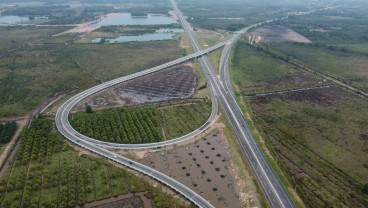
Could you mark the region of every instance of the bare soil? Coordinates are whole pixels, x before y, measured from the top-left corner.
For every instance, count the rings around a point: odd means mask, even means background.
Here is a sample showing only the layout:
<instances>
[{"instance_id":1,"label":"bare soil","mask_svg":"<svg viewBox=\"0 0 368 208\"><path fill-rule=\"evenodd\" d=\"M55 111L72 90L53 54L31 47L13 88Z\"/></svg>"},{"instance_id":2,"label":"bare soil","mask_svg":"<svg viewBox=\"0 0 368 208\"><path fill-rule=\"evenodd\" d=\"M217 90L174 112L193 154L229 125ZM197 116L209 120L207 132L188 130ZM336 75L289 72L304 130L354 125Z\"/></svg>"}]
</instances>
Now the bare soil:
<instances>
[{"instance_id":1,"label":"bare soil","mask_svg":"<svg viewBox=\"0 0 368 208\"><path fill-rule=\"evenodd\" d=\"M206 199L210 201L210 203L216 207L241 207L239 197L240 189L238 180L234 171L229 152L229 148L223 133L223 132L217 129L208 134L208 135L188 145L164 150L160 152L147 152L144 158L139 161L142 163L161 171L171 177L183 183Z\"/></svg>"},{"instance_id":2,"label":"bare soil","mask_svg":"<svg viewBox=\"0 0 368 208\"><path fill-rule=\"evenodd\" d=\"M330 106L334 105L337 101L343 99L343 95L337 92L335 86L330 88L314 89L306 91L288 94L287 99L293 100L296 101L304 102L320 106ZM280 97L277 95L273 95L275 96L271 96L268 98L265 97L261 98L257 98L260 102L265 103L272 102L276 97Z\"/></svg>"},{"instance_id":3,"label":"bare soil","mask_svg":"<svg viewBox=\"0 0 368 208\"><path fill-rule=\"evenodd\" d=\"M129 206L133 208L151 208L153 207L151 201L145 196L145 192L141 193L132 193L121 195L114 197L102 200L89 203L85 204L82 206L77 206L77 208L118 208L122 207Z\"/></svg>"},{"instance_id":4,"label":"bare soil","mask_svg":"<svg viewBox=\"0 0 368 208\"><path fill-rule=\"evenodd\" d=\"M197 81L197 77L194 71L190 65L184 64L139 78L129 81L120 84L89 97L82 101L77 106L77 110L84 110L86 105L90 105L94 108L100 109L99 108L113 107L142 104L154 103L171 100L176 100L190 98L195 92Z\"/></svg>"},{"instance_id":5,"label":"bare soil","mask_svg":"<svg viewBox=\"0 0 368 208\"><path fill-rule=\"evenodd\" d=\"M255 42L271 43L272 42L293 42L310 43L311 41L305 37L291 29L283 26L277 25L273 25L271 26L264 26L256 29L250 33L254 36Z\"/></svg>"},{"instance_id":6,"label":"bare soil","mask_svg":"<svg viewBox=\"0 0 368 208\"><path fill-rule=\"evenodd\" d=\"M275 79L268 83L267 86L269 88L273 88L275 85L280 86L286 86L290 85L295 86L301 86L308 85L312 84L317 83L318 79L314 77L304 74L306 73L299 72L295 72L297 73L292 73L294 74L284 76L279 79Z\"/></svg>"}]
</instances>

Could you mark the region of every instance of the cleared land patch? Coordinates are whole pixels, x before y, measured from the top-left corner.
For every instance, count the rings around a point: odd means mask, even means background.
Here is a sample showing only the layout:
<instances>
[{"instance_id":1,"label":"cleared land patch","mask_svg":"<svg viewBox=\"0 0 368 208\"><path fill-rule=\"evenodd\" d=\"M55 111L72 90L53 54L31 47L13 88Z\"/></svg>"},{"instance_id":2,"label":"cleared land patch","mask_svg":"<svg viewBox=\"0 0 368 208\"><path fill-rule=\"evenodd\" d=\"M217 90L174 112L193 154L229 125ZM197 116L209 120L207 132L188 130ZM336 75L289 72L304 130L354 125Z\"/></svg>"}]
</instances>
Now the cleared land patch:
<instances>
[{"instance_id":1,"label":"cleared land patch","mask_svg":"<svg viewBox=\"0 0 368 208\"><path fill-rule=\"evenodd\" d=\"M135 104L139 104L151 102L157 102L165 100L180 99L188 98L194 94L197 81L196 75L193 70L187 66L183 65L169 70L167 70L143 77L141 79L133 81L129 83L124 83L120 86L115 89L120 98L128 99L131 103Z\"/></svg>"},{"instance_id":2,"label":"cleared land patch","mask_svg":"<svg viewBox=\"0 0 368 208\"><path fill-rule=\"evenodd\" d=\"M231 158L229 152L228 145L225 141L223 131L215 130L204 137L188 145L165 151L150 153L145 156L141 161L142 163L159 170L176 179L183 183L212 203L215 207L240 207L239 192L240 192L231 162Z\"/></svg>"},{"instance_id":3,"label":"cleared land patch","mask_svg":"<svg viewBox=\"0 0 368 208\"><path fill-rule=\"evenodd\" d=\"M279 42L297 42L304 43L308 43L312 42L305 37L291 29L284 26L277 25L273 25L271 26L265 26L258 28L251 32L251 33L254 37L253 36L254 41L258 43L260 42L264 43Z\"/></svg>"},{"instance_id":4,"label":"cleared land patch","mask_svg":"<svg viewBox=\"0 0 368 208\"><path fill-rule=\"evenodd\" d=\"M80 102L76 108L78 110L83 110L86 104L94 108L101 108L119 106L142 104L159 102L189 98L195 93L197 84L197 77L193 69L186 65L180 65L139 78L119 84L111 88L96 94Z\"/></svg>"},{"instance_id":5,"label":"cleared land patch","mask_svg":"<svg viewBox=\"0 0 368 208\"><path fill-rule=\"evenodd\" d=\"M208 118L211 112L211 103L208 101L193 100L171 105L167 104L163 106L155 105L149 106L127 107L127 108L103 110L90 113L81 112L71 115L71 123L74 128L81 133L96 139L109 142L122 143L130 143L134 144L141 143L152 143L175 138L187 134L203 125Z\"/></svg>"}]
</instances>

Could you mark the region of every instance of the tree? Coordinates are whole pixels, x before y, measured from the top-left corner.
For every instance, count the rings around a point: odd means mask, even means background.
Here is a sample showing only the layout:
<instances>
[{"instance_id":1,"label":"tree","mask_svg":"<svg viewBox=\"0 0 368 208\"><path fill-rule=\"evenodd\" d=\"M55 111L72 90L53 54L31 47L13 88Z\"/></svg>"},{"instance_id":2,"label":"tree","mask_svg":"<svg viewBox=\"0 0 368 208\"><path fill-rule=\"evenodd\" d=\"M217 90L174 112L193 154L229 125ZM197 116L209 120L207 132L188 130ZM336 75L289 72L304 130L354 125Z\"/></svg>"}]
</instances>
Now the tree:
<instances>
[{"instance_id":1,"label":"tree","mask_svg":"<svg viewBox=\"0 0 368 208\"><path fill-rule=\"evenodd\" d=\"M368 183L365 183L362 188L361 190L363 193L364 194L368 195Z\"/></svg>"},{"instance_id":2,"label":"tree","mask_svg":"<svg viewBox=\"0 0 368 208\"><path fill-rule=\"evenodd\" d=\"M87 105L86 108L86 113L90 113L88 114L93 113L93 111L91 107L92 106Z\"/></svg>"}]
</instances>

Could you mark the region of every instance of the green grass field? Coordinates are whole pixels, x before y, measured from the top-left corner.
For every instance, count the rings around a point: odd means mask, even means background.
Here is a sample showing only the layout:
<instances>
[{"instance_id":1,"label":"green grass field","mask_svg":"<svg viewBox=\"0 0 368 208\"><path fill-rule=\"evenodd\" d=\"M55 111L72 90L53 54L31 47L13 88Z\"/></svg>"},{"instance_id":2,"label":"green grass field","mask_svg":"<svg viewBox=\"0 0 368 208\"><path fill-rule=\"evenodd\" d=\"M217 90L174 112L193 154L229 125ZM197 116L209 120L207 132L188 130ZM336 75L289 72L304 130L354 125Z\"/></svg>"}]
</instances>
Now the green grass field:
<instances>
[{"instance_id":1,"label":"green grass field","mask_svg":"<svg viewBox=\"0 0 368 208\"><path fill-rule=\"evenodd\" d=\"M27 114L42 102L55 93L71 89L77 87L82 90L102 82L121 76L126 75L158 65L182 56L185 52L178 47L178 41L159 41L140 43L108 44L72 44L69 39L64 37L52 37L52 35L61 32L64 28L49 28L45 29L30 27L0 27L0 48L3 54L0 58L0 117L19 116Z\"/></svg>"},{"instance_id":2,"label":"green grass field","mask_svg":"<svg viewBox=\"0 0 368 208\"><path fill-rule=\"evenodd\" d=\"M274 22L271 24L287 26L293 29L313 42L311 44L289 43L274 43L268 45L272 49L289 55L290 57L302 62L306 66L335 78L361 90L367 92L368 90L368 71L366 70L368 53L368 38L367 33L368 27L365 23L368 16L367 2L362 1L351 4L342 5L333 9L317 11L307 15L297 16L292 16L286 19Z\"/></svg>"},{"instance_id":3,"label":"green grass field","mask_svg":"<svg viewBox=\"0 0 368 208\"><path fill-rule=\"evenodd\" d=\"M257 2L245 1L232 0L223 2L220 1L216 2L204 0L196 1L189 0L191 1L184 1L178 2L179 6L182 10L186 16L190 17L189 20L195 27L204 28L211 30L222 29L232 31L238 30L247 25L253 24L260 21L273 18L273 17L282 15L281 9L278 5L274 4L270 1Z\"/></svg>"},{"instance_id":4,"label":"green grass field","mask_svg":"<svg viewBox=\"0 0 368 208\"><path fill-rule=\"evenodd\" d=\"M26 129L22 134L19 148L14 159L10 164L4 175L0 180L0 199L1 207L72 207L97 200L111 197L122 194L141 192L147 192L153 203L154 207L169 207L173 206L178 207L187 207L180 202L172 200L172 197L162 192L159 188L155 188L143 179L137 176L130 171L115 166L107 162L103 159L85 155L80 155L71 147L66 142L53 128L53 122L42 119L34 119L30 129Z\"/></svg>"},{"instance_id":5,"label":"green grass field","mask_svg":"<svg viewBox=\"0 0 368 208\"><path fill-rule=\"evenodd\" d=\"M241 41L238 42L234 48L234 54L232 58L232 67L231 76L233 81L235 92L238 94L244 94L264 92L289 89L292 88L302 87L315 85L318 83L319 79L305 74L296 69L295 67L260 50L256 47Z\"/></svg>"},{"instance_id":6,"label":"green grass field","mask_svg":"<svg viewBox=\"0 0 368 208\"><path fill-rule=\"evenodd\" d=\"M366 45L368 41L366 20L368 16L367 1L358 1L354 3L341 5L333 9L320 10L307 15L293 16L283 20L275 22L274 24L280 24L291 28L305 36L313 42L318 44L339 46L345 44L352 44L359 45L365 43Z\"/></svg>"},{"instance_id":7,"label":"green grass field","mask_svg":"<svg viewBox=\"0 0 368 208\"><path fill-rule=\"evenodd\" d=\"M158 142L175 138L182 136L198 128L205 123L211 113L211 103L208 101L197 101L195 102L186 102L179 104L161 106L157 105L129 107L118 109L111 109L98 111L91 113L80 112L71 116L71 124L76 130L92 138L104 141L118 143L130 143L134 144L141 143L149 143Z\"/></svg>"},{"instance_id":8,"label":"green grass field","mask_svg":"<svg viewBox=\"0 0 368 208\"><path fill-rule=\"evenodd\" d=\"M294 59L301 60L307 66L343 81L366 92L368 91L368 72L366 68L368 64L368 59L367 61L368 54L362 54L347 50L326 46L311 44L305 44L288 43L284 44L273 44L269 47L287 54L291 54Z\"/></svg>"},{"instance_id":9,"label":"green grass field","mask_svg":"<svg viewBox=\"0 0 368 208\"><path fill-rule=\"evenodd\" d=\"M366 127L368 123L368 115L364 109L368 108L366 100L336 87L283 94L270 96L251 98L238 97L243 106L244 114L249 113L261 136L279 165L293 184L299 195L308 207L365 207L368 203L367 196L362 195L361 188L368 182L367 137L368 133ZM311 75L304 74L278 57L241 42L235 47L232 59L231 76L237 94L263 92L278 89L288 89L301 86L316 86L321 80ZM327 57L335 55L330 53L320 54L320 48L301 44L284 43L277 46L290 49L286 54L295 55L302 53L305 47L309 55L313 56L312 61L318 60L323 63L338 66L354 62L354 53L334 59ZM355 71L352 70L348 72L341 69L330 73L335 76L341 72L354 76ZM274 49L276 44L264 46ZM291 77L299 77L298 82Z\"/></svg>"},{"instance_id":10,"label":"green grass field","mask_svg":"<svg viewBox=\"0 0 368 208\"><path fill-rule=\"evenodd\" d=\"M357 97L337 88L301 92L278 96L251 99L250 103L257 122L261 127L270 146L273 150L303 199L310 207L333 206L363 207L367 205L368 201L363 199L359 189L368 181L368 162L366 157L368 148L367 141L368 132L366 128L368 115L363 109L367 109L368 105L365 99Z\"/></svg>"},{"instance_id":11,"label":"green grass field","mask_svg":"<svg viewBox=\"0 0 368 208\"><path fill-rule=\"evenodd\" d=\"M191 132L203 125L208 119L211 113L211 101L203 101L198 103L189 103L182 105L166 106L158 109L160 121L162 125L162 128L165 133L165 139L173 139Z\"/></svg>"}]
</instances>

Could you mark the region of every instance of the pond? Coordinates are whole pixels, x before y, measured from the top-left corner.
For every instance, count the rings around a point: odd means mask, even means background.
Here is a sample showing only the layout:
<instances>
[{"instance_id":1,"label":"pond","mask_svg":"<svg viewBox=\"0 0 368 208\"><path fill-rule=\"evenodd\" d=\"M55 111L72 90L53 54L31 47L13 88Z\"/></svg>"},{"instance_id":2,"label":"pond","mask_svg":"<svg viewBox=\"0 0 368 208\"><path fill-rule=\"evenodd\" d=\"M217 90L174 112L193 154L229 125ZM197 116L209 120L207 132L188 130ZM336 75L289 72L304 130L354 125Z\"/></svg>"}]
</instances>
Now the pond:
<instances>
[{"instance_id":1,"label":"pond","mask_svg":"<svg viewBox=\"0 0 368 208\"><path fill-rule=\"evenodd\" d=\"M95 24L97 24L101 26L118 25L157 25L168 24L177 23L177 21L170 17L165 15L155 14L147 14L149 15L143 17L139 17L131 16L131 13L115 13L107 15L102 20Z\"/></svg>"},{"instance_id":2,"label":"pond","mask_svg":"<svg viewBox=\"0 0 368 208\"><path fill-rule=\"evenodd\" d=\"M175 33L156 33L152 34L149 34L133 36L122 36L115 38L109 38L105 39L106 42L113 43L129 42L133 41L137 41L141 42L146 41L165 40L169 40L174 38L173 37L175 36ZM98 38L91 41L94 43L98 43L101 42L102 38Z\"/></svg>"},{"instance_id":3,"label":"pond","mask_svg":"<svg viewBox=\"0 0 368 208\"><path fill-rule=\"evenodd\" d=\"M0 24L15 24L24 23L26 24L30 22L27 22L31 20L31 18L27 16L19 16L11 15L8 15L4 16L0 16ZM33 17L34 20L43 19L48 19L48 17L43 16L39 16L37 17Z\"/></svg>"},{"instance_id":4,"label":"pond","mask_svg":"<svg viewBox=\"0 0 368 208\"><path fill-rule=\"evenodd\" d=\"M0 16L0 23L5 24L12 24L19 23L27 21L31 20L30 19L29 17L13 16L9 15L10 16Z\"/></svg>"}]
</instances>

